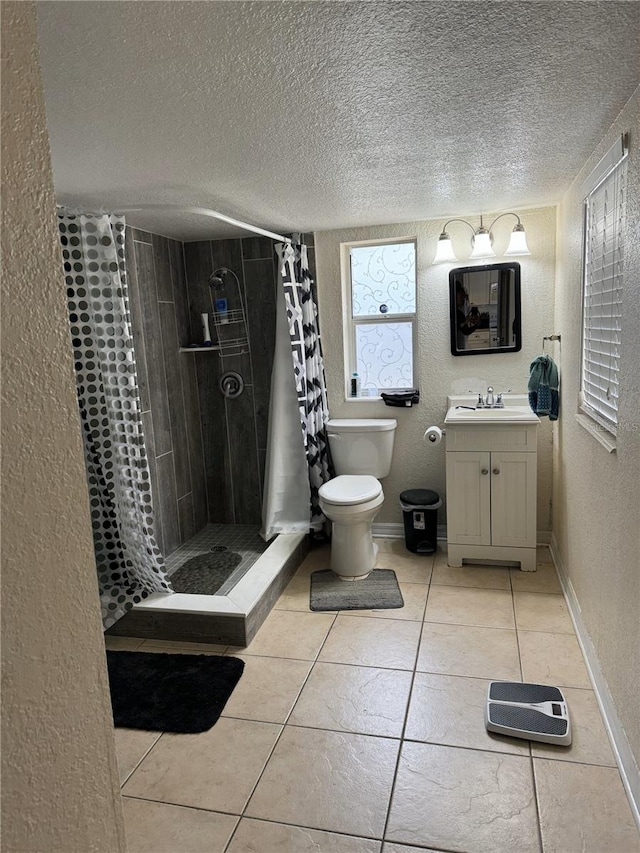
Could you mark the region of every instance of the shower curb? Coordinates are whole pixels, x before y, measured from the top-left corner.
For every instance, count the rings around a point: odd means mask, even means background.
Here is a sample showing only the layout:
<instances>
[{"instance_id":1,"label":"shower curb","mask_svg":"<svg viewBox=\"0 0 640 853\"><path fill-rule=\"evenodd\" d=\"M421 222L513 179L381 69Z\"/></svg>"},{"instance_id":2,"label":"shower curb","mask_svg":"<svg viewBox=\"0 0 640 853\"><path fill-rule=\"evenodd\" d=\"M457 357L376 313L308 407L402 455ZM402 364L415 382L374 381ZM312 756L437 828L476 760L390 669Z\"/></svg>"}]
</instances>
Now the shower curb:
<instances>
[{"instance_id":1,"label":"shower curb","mask_svg":"<svg viewBox=\"0 0 640 853\"><path fill-rule=\"evenodd\" d=\"M105 633L109 636L120 636L167 640L177 642L190 642L245 646L249 644L309 551L309 536L303 534L279 535L249 571L226 596L203 596L177 593L169 596L156 593L137 605ZM262 575L260 589L250 576L254 569ZM198 607L204 598L207 608Z\"/></svg>"}]
</instances>

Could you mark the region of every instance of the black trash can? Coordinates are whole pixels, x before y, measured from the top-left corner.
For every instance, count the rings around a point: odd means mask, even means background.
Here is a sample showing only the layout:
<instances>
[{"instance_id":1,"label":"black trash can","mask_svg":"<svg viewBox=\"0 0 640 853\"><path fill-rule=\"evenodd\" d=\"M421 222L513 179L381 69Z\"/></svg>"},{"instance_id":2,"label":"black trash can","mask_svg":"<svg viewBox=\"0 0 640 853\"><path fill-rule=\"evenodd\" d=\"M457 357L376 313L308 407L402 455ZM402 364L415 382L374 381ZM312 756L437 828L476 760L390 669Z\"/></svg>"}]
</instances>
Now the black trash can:
<instances>
[{"instance_id":1,"label":"black trash can","mask_svg":"<svg viewBox=\"0 0 640 853\"><path fill-rule=\"evenodd\" d=\"M400 503L403 510L406 548L413 553L429 555L435 553L437 542L437 510L442 504L440 497L435 491L423 489L412 489L403 491L400 495Z\"/></svg>"}]
</instances>

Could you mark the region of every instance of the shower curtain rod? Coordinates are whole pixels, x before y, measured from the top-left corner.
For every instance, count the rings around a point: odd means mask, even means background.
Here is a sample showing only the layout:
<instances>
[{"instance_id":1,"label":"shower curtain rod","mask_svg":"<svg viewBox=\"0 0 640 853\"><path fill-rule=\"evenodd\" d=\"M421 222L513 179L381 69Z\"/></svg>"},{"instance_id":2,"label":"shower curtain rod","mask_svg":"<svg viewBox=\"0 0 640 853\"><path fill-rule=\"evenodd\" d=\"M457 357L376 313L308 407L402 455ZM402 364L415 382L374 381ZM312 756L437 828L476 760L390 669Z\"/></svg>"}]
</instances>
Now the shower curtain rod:
<instances>
[{"instance_id":1,"label":"shower curtain rod","mask_svg":"<svg viewBox=\"0 0 640 853\"><path fill-rule=\"evenodd\" d=\"M241 221L207 208L168 204L143 204L143 205L119 207L115 210L110 212L119 213L170 210L183 213L198 214L223 221L227 223L282 242L291 242L291 238L285 237L281 235ZM58 206L63 208L66 206L60 205Z\"/></svg>"}]
</instances>

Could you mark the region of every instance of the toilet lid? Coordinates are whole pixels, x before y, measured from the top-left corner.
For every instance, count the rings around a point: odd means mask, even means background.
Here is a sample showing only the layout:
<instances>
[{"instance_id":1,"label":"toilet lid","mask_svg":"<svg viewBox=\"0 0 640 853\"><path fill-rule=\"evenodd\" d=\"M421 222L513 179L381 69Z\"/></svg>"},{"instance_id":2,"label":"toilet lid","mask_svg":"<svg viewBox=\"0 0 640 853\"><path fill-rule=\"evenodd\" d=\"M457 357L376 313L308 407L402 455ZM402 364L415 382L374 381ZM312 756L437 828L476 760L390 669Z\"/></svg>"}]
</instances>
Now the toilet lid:
<instances>
[{"instance_id":1,"label":"toilet lid","mask_svg":"<svg viewBox=\"0 0 640 853\"><path fill-rule=\"evenodd\" d=\"M355 505L364 503L377 497L382 493L382 487L380 483L375 477L368 475L339 475L321 486L319 492L320 497L329 504L340 505Z\"/></svg>"}]
</instances>

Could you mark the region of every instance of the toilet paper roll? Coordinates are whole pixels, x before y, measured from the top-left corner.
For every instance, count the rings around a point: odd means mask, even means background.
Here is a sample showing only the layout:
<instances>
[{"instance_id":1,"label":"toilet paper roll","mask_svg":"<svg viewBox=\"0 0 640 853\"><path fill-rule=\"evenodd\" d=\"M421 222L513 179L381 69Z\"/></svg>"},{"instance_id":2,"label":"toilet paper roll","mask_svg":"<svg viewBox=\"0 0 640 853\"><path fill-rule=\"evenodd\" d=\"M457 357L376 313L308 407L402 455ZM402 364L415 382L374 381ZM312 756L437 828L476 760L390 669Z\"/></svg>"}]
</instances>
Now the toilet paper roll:
<instances>
[{"instance_id":1,"label":"toilet paper roll","mask_svg":"<svg viewBox=\"0 0 640 853\"><path fill-rule=\"evenodd\" d=\"M439 427L435 426L431 426L424 432L423 440L427 440L434 444L439 444L442 440L443 435L442 431Z\"/></svg>"}]
</instances>

